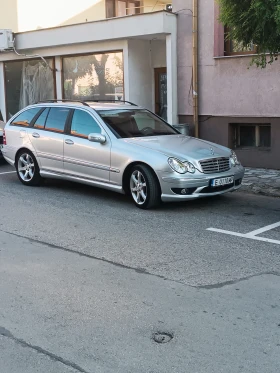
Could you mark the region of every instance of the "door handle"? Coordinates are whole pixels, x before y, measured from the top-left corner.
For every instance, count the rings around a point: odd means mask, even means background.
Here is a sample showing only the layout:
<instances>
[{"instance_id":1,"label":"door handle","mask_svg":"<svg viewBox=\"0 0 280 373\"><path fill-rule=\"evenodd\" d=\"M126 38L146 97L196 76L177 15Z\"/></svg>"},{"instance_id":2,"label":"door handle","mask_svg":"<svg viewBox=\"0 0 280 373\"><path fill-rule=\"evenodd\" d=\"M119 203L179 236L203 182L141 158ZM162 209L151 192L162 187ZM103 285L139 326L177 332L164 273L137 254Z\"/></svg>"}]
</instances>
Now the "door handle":
<instances>
[{"instance_id":1,"label":"door handle","mask_svg":"<svg viewBox=\"0 0 280 373\"><path fill-rule=\"evenodd\" d=\"M69 139L66 139L65 142L65 144L72 145L75 143L71 140Z\"/></svg>"},{"instance_id":2,"label":"door handle","mask_svg":"<svg viewBox=\"0 0 280 373\"><path fill-rule=\"evenodd\" d=\"M32 136L35 138L40 138L40 135L38 133L34 132L33 134L32 132Z\"/></svg>"}]
</instances>

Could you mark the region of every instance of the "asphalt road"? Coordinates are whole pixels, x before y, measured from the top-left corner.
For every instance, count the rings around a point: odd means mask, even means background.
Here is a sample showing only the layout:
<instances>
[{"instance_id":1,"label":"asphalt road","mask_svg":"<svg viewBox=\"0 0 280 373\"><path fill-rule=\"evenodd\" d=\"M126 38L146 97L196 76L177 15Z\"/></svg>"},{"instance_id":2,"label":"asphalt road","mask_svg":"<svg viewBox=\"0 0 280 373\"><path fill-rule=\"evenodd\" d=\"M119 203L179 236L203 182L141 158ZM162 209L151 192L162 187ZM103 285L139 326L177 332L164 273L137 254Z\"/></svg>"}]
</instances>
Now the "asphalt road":
<instances>
[{"instance_id":1,"label":"asphalt road","mask_svg":"<svg viewBox=\"0 0 280 373\"><path fill-rule=\"evenodd\" d=\"M110 192L72 183L48 180L41 188L24 187L10 166L4 164L0 166L1 205L0 232L0 373L66 372L115 373L215 372L274 373L280 370L280 200L261 196L253 196L240 192L220 197L177 204L166 204L154 211L138 210L127 197ZM173 337L169 343L157 344L153 338L155 332L165 332Z\"/></svg>"}]
</instances>

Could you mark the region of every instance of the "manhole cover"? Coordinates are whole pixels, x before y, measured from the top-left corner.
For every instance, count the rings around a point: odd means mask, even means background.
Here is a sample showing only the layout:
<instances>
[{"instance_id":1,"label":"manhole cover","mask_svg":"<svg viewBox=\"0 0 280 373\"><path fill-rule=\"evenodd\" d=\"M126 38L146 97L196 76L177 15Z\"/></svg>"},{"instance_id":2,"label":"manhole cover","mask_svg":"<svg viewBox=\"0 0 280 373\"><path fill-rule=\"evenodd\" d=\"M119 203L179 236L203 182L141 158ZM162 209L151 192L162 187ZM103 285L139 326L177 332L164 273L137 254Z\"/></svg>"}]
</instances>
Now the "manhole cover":
<instances>
[{"instance_id":1,"label":"manhole cover","mask_svg":"<svg viewBox=\"0 0 280 373\"><path fill-rule=\"evenodd\" d=\"M170 342L173 337L174 336L170 333L168 333L162 332L164 333L158 332L153 335L153 340L158 343L166 343Z\"/></svg>"}]
</instances>

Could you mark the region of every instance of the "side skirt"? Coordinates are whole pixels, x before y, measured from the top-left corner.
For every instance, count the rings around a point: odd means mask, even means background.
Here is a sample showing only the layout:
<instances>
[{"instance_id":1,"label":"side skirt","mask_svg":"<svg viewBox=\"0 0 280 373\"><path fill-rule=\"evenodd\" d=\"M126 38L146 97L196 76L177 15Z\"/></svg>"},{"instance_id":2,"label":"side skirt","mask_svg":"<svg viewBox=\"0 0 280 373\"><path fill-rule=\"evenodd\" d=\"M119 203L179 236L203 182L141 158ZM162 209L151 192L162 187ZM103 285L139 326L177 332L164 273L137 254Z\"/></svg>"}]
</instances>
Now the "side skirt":
<instances>
[{"instance_id":1,"label":"side skirt","mask_svg":"<svg viewBox=\"0 0 280 373\"><path fill-rule=\"evenodd\" d=\"M80 183L97 187L117 192L122 194L126 194L125 193L123 189L122 186L102 182L95 180L83 178L66 174L55 173L50 171L42 170L40 170L40 175L45 178L51 178L56 179L67 180Z\"/></svg>"}]
</instances>

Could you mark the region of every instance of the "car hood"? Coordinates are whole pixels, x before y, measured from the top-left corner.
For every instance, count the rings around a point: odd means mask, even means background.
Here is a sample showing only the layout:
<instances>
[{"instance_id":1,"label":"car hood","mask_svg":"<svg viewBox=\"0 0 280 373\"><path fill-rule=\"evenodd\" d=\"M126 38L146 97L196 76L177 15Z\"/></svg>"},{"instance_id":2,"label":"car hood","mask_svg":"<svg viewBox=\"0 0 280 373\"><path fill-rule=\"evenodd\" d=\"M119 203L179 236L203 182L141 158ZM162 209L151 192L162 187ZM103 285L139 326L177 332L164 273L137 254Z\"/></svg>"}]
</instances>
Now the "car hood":
<instances>
[{"instance_id":1,"label":"car hood","mask_svg":"<svg viewBox=\"0 0 280 373\"><path fill-rule=\"evenodd\" d=\"M198 161L204 159L216 157L230 157L230 149L213 143L195 138L182 135L169 135L167 136L150 137L140 138L130 138L125 140L129 143L132 143L139 146L157 151L162 153L169 157L175 157L183 161L187 160L192 161Z\"/></svg>"}]
</instances>

